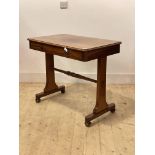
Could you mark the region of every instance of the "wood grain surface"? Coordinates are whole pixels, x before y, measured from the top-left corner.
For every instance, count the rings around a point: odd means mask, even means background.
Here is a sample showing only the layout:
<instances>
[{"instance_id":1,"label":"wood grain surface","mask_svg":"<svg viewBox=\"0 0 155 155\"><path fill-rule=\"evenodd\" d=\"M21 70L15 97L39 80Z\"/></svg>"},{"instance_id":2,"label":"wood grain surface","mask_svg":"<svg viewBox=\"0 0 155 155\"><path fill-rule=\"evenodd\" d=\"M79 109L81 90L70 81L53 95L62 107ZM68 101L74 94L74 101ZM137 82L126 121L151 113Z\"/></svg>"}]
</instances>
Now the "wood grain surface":
<instances>
[{"instance_id":1,"label":"wood grain surface","mask_svg":"<svg viewBox=\"0 0 155 155\"><path fill-rule=\"evenodd\" d=\"M88 84L66 84L66 93L64 94L57 93L52 95L52 98L48 98L40 103L41 104L36 104L34 94L41 90L44 84L38 83L24 83L20 85L20 155L134 155L134 95L134 85L107 85L107 101L110 102L116 101L116 112L113 114L108 113L100 117L94 121L94 125L89 128L85 127L84 123L84 116L90 112L94 106L96 93L96 85L92 83Z\"/></svg>"},{"instance_id":2,"label":"wood grain surface","mask_svg":"<svg viewBox=\"0 0 155 155\"><path fill-rule=\"evenodd\" d=\"M43 36L39 37L29 38L28 40L36 42L45 43L51 45L62 47L66 47L70 49L74 49L84 51L92 50L114 45L118 45L122 43L118 41L114 41L105 39L94 38L81 36L65 34L59 34L57 35Z\"/></svg>"}]
</instances>

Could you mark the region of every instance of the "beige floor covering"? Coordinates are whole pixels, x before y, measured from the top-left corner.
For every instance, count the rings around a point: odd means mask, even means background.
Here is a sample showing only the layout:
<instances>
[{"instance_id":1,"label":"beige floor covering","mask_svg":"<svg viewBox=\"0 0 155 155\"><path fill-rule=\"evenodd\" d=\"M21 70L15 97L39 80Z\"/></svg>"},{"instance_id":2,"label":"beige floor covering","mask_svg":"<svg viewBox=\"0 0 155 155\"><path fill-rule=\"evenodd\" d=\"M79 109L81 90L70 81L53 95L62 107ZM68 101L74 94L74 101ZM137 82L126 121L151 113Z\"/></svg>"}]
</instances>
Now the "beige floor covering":
<instances>
[{"instance_id":1,"label":"beige floor covering","mask_svg":"<svg viewBox=\"0 0 155 155\"><path fill-rule=\"evenodd\" d=\"M38 104L35 103L35 94L43 90L44 84L40 83L21 83L20 86L20 155L134 155L134 85L107 85L107 102L116 102L116 111L114 114L108 113L93 121L93 125L89 128L84 126L84 119L85 115L91 113L93 108L95 104L96 96L96 85L91 83L89 84L66 84L66 94L56 93L47 97Z\"/></svg>"}]
</instances>

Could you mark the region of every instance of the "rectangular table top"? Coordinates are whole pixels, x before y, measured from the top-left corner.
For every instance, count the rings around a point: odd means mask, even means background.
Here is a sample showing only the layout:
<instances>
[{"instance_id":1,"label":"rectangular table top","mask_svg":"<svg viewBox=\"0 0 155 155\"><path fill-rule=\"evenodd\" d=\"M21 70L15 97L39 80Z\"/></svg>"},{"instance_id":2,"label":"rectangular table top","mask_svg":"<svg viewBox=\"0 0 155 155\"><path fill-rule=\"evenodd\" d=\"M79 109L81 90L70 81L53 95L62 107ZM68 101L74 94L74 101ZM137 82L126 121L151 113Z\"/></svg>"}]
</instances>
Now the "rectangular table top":
<instances>
[{"instance_id":1,"label":"rectangular table top","mask_svg":"<svg viewBox=\"0 0 155 155\"><path fill-rule=\"evenodd\" d=\"M42 36L41 37L29 38L28 40L44 43L61 47L67 47L67 48L79 50L84 51L88 50L97 49L113 45L119 44L122 43L118 41L114 41L105 39L94 38L81 36L65 34L57 34L59 35Z\"/></svg>"},{"instance_id":2,"label":"rectangular table top","mask_svg":"<svg viewBox=\"0 0 155 155\"><path fill-rule=\"evenodd\" d=\"M101 57L103 57L114 54L119 53L120 49L120 46L121 42L119 41L115 41L104 39L95 38L80 36L65 34L56 34L58 35L43 36L39 37L29 38L28 39L30 43L30 48L36 50L44 52L51 54L57 55L74 59L82 61L87 61L95 59ZM67 53L66 51L67 49Z\"/></svg>"}]
</instances>

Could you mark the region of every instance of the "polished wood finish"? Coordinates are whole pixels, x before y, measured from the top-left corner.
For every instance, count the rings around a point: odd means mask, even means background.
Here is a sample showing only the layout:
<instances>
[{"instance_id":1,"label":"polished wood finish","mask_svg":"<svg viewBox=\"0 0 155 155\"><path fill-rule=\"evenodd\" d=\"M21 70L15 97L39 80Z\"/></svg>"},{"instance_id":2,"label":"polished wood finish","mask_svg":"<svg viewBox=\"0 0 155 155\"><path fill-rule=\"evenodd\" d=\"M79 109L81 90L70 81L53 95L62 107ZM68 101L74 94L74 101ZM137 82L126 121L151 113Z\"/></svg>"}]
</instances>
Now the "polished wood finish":
<instances>
[{"instance_id":1,"label":"polished wood finish","mask_svg":"<svg viewBox=\"0 0 155 155\"><path fill-rule=\"evenodd\" d=\"M113 113L115 112L115 105L116 104L112 103L110 104L109 104L104 108L100 111L96 113L96 111L94 114L94 112L90 114L85 117L85 125L88 127L90 127L91 123L92 120L100 116L109 111Z\"/></svg>"},{"instance_id":2,"label":"polished wood finish","mask_svg":"<svg viewBox=\"0 0 155 155\"><path fill-rule=\"evenodd\" d=\"M87 127L90 126L92 120L96 118L109 111L114 112L115 112L115 103L107 104L106 99L106 72L107 56L121 52L120 51L120 46L121 42L102 39L85 37L72 35L60 34L62 35L43 36L41 37L29 38L30 48L36 50L40 51L45 52L46 64L46 84L43 92L36 94L36 103L40 102L40 98L55 92L60 91L63 93L65 92L65 87L63 86L58 87L56 83L55 82L55 77L54 70L57 71L61 72L70 76L97 83L96 102L96 104L93 110L92 114L89 115L85 117L85 124ZM97 80L92 79L75 73L69 71L65 71L60 69L54 68L54 55L57 55L77 60L84 61L88 61L92 60L97 59Z\"/></svg>"},{"instance_id":3,"label":"polished wood finish","mask_svg":"<svg viewBox=\"0 0 155 155\"><path fill-rule=\"evenodd\" d=\"M90 121L109 111L114 112L115 112L115 105L116 104L112 103L108 105L106 101L106 71L107 57L103 58L98 59L97 64L97 87L96 100L96 104L92 114L86 116L85 119L85 125L90 127L91 123Z\"/></svg>"},{"instance_id":4,"label":"polished wood finish","mask_svg":"<svg viewBox=\"0 0 155 155\"><path fill-rule=\"evenodd\" d=\"M106 58L101 58L97 60L97 88L96 101L96 105L93 111L93 113L97 113L101 111L106 108L107 108L106 97L106 68L107 58L105 57Z\"/></svg>"},{"instance_id":5,"label":"polished wood finish","mask_svg":"<svg viewBox=\"0 0 155 155\"><path fill-rule=\"evenodd\" d=\"M44 91L40 93L36 94L36 103L39 103L41 100L41 98L56 92L61 91L61 93L65 93L65 86L60 86L54 89L49 90L51 91Z\"/></svg>"},{"instance_id":6,"label":"polished wood finish","mask_svg":"<svg viewBox=\"0 0 155 155\"><path fill-rule=\"evenodd\" d=\"M27 39L38 43L43 43L49 45L51 45L59 47L68 47L66 48L82 51L89 51L91 50L104 48L109 46L118 45L121 43L121 42L104 39L103 39L88 37L73 35L64 34L60 34L58 35L44 36L32 38Z\"/></svg>"},{"instance_id":7,"label":"polished wood finish","mask_svg":"<svg viewBox=\"0 0 155 155\"><path fill-rule=\"evenodd\" d=\"M81 79L92 82L97 83L97 80L92 79L81 75L73 72L67 71L62 70L57 68L54 68L54 70L60 72L69 76L70 76Z\"/></svg>"},{"instance_id":8,"label":"polished wood finish","mask_svg":"<svg viewBox=\"0 0 155 155\"><path fill-rule=\"evenodd\" d=\"M36 50L44 52L51 54L53 54L69 58L81 61L89 61L94 59L103 57L114 54L119 53L119 47L121 43L122 42L108 40L102 39L94 38L79 36L63 34L59 35L45 36L40 37L30 38L28 39L30 43L30 48ZM67 51L65 50L66 48L67 50Z\"/></svg>"},{"instance_id":9,"label":"polished wood finish","mask_svg":"<svg viewBox=\"0 0 155 155\"><path fill-rule=\"evenodd\" d=\"M47 92L53 89L57 89L58 87L55 82L54 66L54 59L53 55L47 54L46 52L45 56L46 68L46 85L44 89L45 92Z\"/></svg>"},{"instance_id":10,"label":"polished wood finish","mask_svg":"<svg viewBox=\"0 0 155 155\"><path fill-rule=\"evenodd\" d=\"M46 70L46 84L43 92L36 94L36 102L38 103L40 102L40 98L56 92L61 91L63 94L65 91L65 87L63 86L58 87L56 83L55 82L54 64L54 59L53 55L45 53Z\"/></svg>"}]
</instances>

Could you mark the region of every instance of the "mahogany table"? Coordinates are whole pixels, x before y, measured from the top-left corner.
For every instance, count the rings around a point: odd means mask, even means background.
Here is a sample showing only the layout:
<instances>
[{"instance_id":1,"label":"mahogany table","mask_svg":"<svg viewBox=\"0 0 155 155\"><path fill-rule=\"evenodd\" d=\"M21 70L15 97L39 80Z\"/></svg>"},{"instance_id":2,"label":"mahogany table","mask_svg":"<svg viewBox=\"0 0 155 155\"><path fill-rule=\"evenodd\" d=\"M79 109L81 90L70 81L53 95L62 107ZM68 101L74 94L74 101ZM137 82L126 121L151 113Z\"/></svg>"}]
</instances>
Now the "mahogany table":
<instances>
[{"instance_id":1,"label":"mahogany table","mask_svg":"<svg viewBox=\"0 0 155 155\"><path fill-rule=\"evenodd\" d=\"M56 92L61 91L61 93L65 93L65 86L57 86L56 82L55 81L55 71L61 72L70 76L97 83L96 102L96 104L93 110L93 112L85 117L85 123L86 127L91 125L91 120L95 119L96 118L109 111L114 112L115 112L115 103L107 104L106 99L106 70L107 56L121 52L120 51L120 46L121 42L109 40L94 38L79 36L64 34L57 34L59 35L44 36L32 38L28 38L29 42L30 48L36 50L40 51L45 52L46 68L46 84L44 89L43 92L36 94L36 102L39 103L41 98L48 95ZM75 73L69 71L65 71L54 67L54 55L56 55L81 61L85 62L88 61L92 60L97 59L97 80L92 79Z\"/></svg>"}]
</instances>

